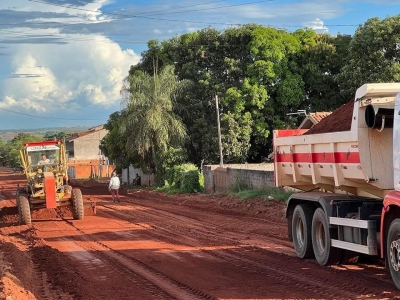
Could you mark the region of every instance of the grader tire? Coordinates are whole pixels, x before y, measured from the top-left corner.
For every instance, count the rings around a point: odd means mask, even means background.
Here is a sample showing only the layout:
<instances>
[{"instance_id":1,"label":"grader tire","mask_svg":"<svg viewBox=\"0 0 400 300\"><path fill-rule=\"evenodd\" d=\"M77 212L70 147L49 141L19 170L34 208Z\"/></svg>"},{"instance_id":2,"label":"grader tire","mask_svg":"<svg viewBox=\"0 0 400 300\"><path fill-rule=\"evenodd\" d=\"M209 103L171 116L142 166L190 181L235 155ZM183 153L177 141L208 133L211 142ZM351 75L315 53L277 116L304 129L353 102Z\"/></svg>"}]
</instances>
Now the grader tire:
<instances>
[{"instance_id":1,"label":"grader tire","mask_svg":"<svg viewBox=\"0 0 400 300\"><path fill-rule=\"evenodd\" d=\"M16 201L17 207L19 218L19 223L21 223L22 222L21 215L20 203L20 199L19 198L24 191L20 189L17 189L16 194Z\"/></svg>"},{"instance_id":2,"label":"grader tire","mask_svg":"<svg viewBox=\"0 0 400 300\"><path fill-rule=\"evenodd\" d=\"M76 220L82 220L84 217L84 212L83 199L82 194L80 189L72 189L72 202L73 208L72 210L73 214L73 218Z\"/></svg>"},{"instance_id":3,"label":"grader tire","mask_svg":"<svg viewBox=\"0 0 400 300\"><path fill-rule=\"evenodd\" d=\"M23 195L19 195L18 200L18 207L19 217L19 221L21 225L26 225L31 224L31 214L29 201L27 197Z\"/></svg>"}]
</instances>

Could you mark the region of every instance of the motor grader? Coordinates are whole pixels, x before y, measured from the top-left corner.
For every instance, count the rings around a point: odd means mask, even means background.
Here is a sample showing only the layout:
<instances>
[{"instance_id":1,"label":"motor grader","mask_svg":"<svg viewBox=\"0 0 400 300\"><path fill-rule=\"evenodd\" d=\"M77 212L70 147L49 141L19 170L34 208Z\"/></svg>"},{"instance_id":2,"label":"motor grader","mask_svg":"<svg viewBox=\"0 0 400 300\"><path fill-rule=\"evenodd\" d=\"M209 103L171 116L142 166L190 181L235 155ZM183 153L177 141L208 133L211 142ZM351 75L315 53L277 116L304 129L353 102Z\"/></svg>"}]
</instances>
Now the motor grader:
<instances>
[{"instance_id":1,"label":"motor grader","mask_svg":"<svg viewBox=\"0 0 400 300\"><path fill-rule=\"evenodd\" d=\"M73 218L79 220L84 218L84 205L81 190L77 188L73 188L69 185L66 154L65 146L62 141L45 141L41 142L32 142L24 143L23 147L20 151L20 159L27 182L25 187L18 187L16 194L16 199L20 224L31 224L31 211L43 208L52 209L65 206L72 206L72 212Z\"/></svg>"}]
</instances>

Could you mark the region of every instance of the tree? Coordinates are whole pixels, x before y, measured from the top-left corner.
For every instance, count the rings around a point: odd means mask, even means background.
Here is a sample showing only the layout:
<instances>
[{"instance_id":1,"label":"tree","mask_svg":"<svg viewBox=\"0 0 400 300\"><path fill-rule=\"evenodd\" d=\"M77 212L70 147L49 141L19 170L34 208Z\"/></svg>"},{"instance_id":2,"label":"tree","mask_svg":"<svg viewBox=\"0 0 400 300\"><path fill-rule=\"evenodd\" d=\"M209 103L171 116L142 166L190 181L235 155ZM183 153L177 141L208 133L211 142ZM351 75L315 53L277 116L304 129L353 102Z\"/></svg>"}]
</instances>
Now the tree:
<instances>
[{"instance_id":1,"label":"tree","mask_svg":"<svg viewBox=\"0 0 400 300\"><path fill-rule=\"evenodd\" d=\"M44 135L44 139L47 140L61 140L61 141L65 139L66 138L70 137L72 134L61 131L61 132L54 133L50 133L48 132Z\"/></svg>"},{"instance_id":2,"label":"tree","mask_svg":"<svg viewBox=\"0 0 400 300\"><path fill-rule=\"evenodd\" d=\"M341 68L346 65L351 37L352 36L339 34L334 37L327 34L318 34L311 30L297 30L294 34L300 41L302 45L300 52L295 55L291 58L296 64L297 72L301 77L303 82L303 98L299 108L307 110L307 112L324 111L330 111L349 101L349 100L340 95L340 90L338 85L335 81L335 76L341 73Z\"/></svg>"},{"instance_id":3,"label":"tree","mask_svg":"<svg viewBox=\"0 0 400 300\"><path fill-rule=\"evenodd\" d=\"M0 138L0 164L4 166L6 162L6 144L4 142L2 138Z\"/></svg>"},{"instance_id":4,"label":"tree","mask_svg":"<svg viewBox=\"0 0 400 300\"><path fill-rule=\"evenodd\" d=\"M120 129L123 119L123 111L118 111L111 114L107 122L104 127L108 132L101 141L100 148L104 155L111 161L115 162L117 169L129 167L130 163L130 156L126 148L126 143L127 141L125 135L122 134Z\"/></svg>"},{"instance_id":5,"label":"tree","mask_svg":"<svg viewBox=\"0 0 400 300\"><path fill-rule=\"evenodd\" d=\"M41 138L39 137L24 133L19 133L19 134L12 139L13 140L8 141L5 147L6 152L5 155L5 162L11 167L15 167L20 166L20 164L19 151L23 148L23 144L27 142L41 141Z\"/></svg>"},{"instance_id":6,"label":"tree","mask_svg":"<svg viewBox=\"0 0 400 300\"><path fill-rule=\"evenodd\" d=\"M400 15L396 15L382 20L378 18L369 19L364 25L359 26L350 44L350 49L347 63L343 67L341 73L336 76L336 81L340 88L342 95L348 99L353 98L357 88L366 83L375 82L400 82Z\"/></svg>"},{"instance_id":7,"label":"tree","mask_svg":"<svg viewBox=\"0 0 400 300\"><path fill-rule=\"evenodd\" d=\"M167 150L171 146L178 146L182 144L186 136L186 128L175 112L178 108L177 107L176 97L188 86L188 81L178 81L175 75L173 66L167 65L159 73L155 69L153 75L137 70L125 79L125 85L122 91L123 99L122 103L126 112L123 116L124 119L121 125L122 134L126 136L126 145L129 152L139 154L147 163L148 167L155 167L157 153L161 153Z\"/></svg>"}]
</instances>

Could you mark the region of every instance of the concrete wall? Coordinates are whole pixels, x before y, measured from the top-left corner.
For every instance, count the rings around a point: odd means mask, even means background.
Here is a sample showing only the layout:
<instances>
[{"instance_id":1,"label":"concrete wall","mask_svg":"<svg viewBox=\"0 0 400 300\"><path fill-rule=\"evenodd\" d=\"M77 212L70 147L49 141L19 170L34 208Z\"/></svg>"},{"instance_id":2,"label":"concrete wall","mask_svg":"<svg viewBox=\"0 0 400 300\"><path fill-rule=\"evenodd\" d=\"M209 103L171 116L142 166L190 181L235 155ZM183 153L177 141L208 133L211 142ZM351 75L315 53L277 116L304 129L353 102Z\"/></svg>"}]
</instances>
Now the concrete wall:
<instances>
[{"instance_id":1,"label":"concrete wall","mask_svg":"<svg viewBox=\"0 0 400 300\"><path fill-rule=\"evenodd\" d=\"M274 177L273 164L243 164L241 165L237 164L233 165L224 165L223 169L216 165L207 165L203 166L203 170L205 189L206 193L225 193L231 189L234 189L238 184L242 187L246 186L247 187L257 189L261 189L274 186Z\"/></svg>"},{"instance_id":2,"label":"concrete wall","mask_svg":"<svg viewBox=\"0 0 400 300\"><path fill-rule=\"evenodd\" d=\"M269 187L274 186L274 171L244 169L243 169L227 168L227 190L237 187L238 184L243 184L243 185L253 189L261 189Z\"/></svg>"},{"instance_id":3,"label":"concrete wall","mask_svg":"<svg viewBox=\"0 0 400 300\"><path fill-rule=\"evenodd\" d=\"M213 193L215 192L214 183L214 170L219 166L215 165L204 165L202 170L204 177L204 184L205 192L208 193Z\"/></svg>"},{"instance_id":4,"label":"concrete wall","mask_svg":"<svg viewBox=\"0 0 400 300\"><path fill-rule=\"evenodd\" d=\"M131 167L122 170L122 183L131 184L132 184L133 181L137 173L141 178L141 185L144 186L153 186L154 184L154 174L146 174L140 169L134 168L133 166L129 166Z\"/></svg>"},{"instance_id":5,"label":"concrete wall","mask_svg":"<svg viewBox=\"0 0 400 300\"><path fill-rule=\"evenodd\" d=\"M77 160L82 160L99 159L100 150L99 149L100 142L107 133L108 132L105 128L100 130L96 131L77 138L71 141L67 142L67 150L72 151L71 143L73 146L73 158Z\"/></svg>"}]
</instances>

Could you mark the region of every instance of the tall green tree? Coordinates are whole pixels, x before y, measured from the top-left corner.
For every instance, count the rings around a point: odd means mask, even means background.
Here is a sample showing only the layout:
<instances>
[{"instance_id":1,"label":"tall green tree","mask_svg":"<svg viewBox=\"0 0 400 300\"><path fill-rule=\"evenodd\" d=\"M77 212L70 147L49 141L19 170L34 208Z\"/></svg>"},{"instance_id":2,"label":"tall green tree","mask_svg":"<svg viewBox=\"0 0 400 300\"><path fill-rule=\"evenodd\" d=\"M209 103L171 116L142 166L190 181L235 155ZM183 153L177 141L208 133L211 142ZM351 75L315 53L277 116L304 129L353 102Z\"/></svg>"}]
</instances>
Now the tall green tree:
<instances>
[{"instance_id":1,"label":"tall green tree","mask_svg":"<svg viewBox=\"0 0 400 300\"><path fill-rule=\"evenodd\" d=\"M299 40L302 46L300 51L290 59L295 61L297 72L301 77L303 82L303 95L299 94L302 99L299 109L304 109L308 112L325 111L330 111L349 101L350 100L341 96L339 87L334 78L341 72L341 68L347 64L347 60L351 36L338 34L336 37L326 34L318 34L311 30L299 30L293 33Z\"/></svg>"},{"instance_id":2,"label":"tall green tree","mask_svg":"<svg viewBox=\"0 0 400 300\"><path fill-rule=\"evenodd\" d=\"M139 154L143 159L148 158L147 162L149 166L155 167L157 153L161 153L167 150L171 146L182 145L186 136L186 128L177 114L176 97L190 84L186 81L179 81L174 72L174 67L169 65L162 68L159 73L156 69L153 74L149 74L143 71L137 70L126 78L124 87L122 91L123 98L122 103L126 112L121 128L122 132L126 137L127 141L126 145L131 152Z\"/></svg>"},{"instance_id":3,"label":"tall green tree","mask_svg":"<svg viewBox=\"0 0 400 300\"><path fill-rule=\"evenodd\" d=\"M347 64L342 68L342 72L336 76L336 81L340 88L342 95L349 99L353 98L357 88L366 83L375 82L400 82L400 15L386 18L382 20L378 18L372 18L358 28L351 42Z\"/></svg>"},{"instance_id":4,"label":"tall green tree","mask_svg":"<svg viewBox=\"0 0 400 300\"><path fill-rule=\"evenodd\" d=\"M118 111L111 114L108 120L104 125L104 127L108 132L101 141L100 148L103 153L108 159L116 164L117 169L125 168L129 166L132 162L132 156L126 147L127 139L125 135L120 131L122 124L124 111Z\"/></svg>"}]
</instances>

